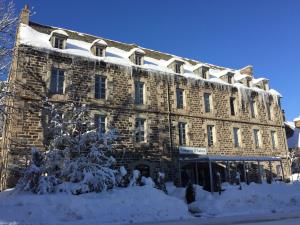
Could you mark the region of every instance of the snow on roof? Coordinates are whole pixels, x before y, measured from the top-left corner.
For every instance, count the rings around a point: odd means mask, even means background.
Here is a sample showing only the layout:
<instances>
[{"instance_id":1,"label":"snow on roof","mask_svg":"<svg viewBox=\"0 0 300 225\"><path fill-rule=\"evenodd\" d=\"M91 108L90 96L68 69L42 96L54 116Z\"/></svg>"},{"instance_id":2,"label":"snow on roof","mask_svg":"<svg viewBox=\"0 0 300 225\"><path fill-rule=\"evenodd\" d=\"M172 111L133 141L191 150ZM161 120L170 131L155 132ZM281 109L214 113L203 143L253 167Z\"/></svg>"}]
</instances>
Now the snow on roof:
<instances>
[{"instance_id":1,"label":"snow on roof","mask_svg":"<svg viewBox=\"0 0 300 225\"><path fill-rule=\"evenodd\" d=\"M300 121L300 116L296 117L293 121L295 121L293 122Z\"/></svg>"},{"instance_id":2,"label":"snow on roof","mask_svg":"<svg viewBox=\"0 0 300 225\"><path fill-rule=\"evenodd\" d=\"M290 121L285 121L284 124L289 127L293 130L295 129L295 123Z\"/></svg>"},{"instance_id":3,"label":"snow on roof","mask_svg":"<svg viewBox=\"0 0 300 225\"><path fill-rule=\"evenodd\" d=\"M268 79L266 78L256 78L258 79L253 79L252 81L253 85L254 85L258 84L264 81L268 81Z\"/></svg>"},{"instance_id":4,"label":"snow on roof","mask_svg":"<svg viewBox=\"0 0 300 225\"><path fill-rule=\"evenodd\" d=\"M107 44L104 40L100 39L97 39L93 41L91 45L92 46L96 44L104 46L107 46Z\"/></svg>"},{"instance_id":5,"label":"snow on roof","mask_svg":"<svg viewBox=\"0 0 300 225\"><path fill-rule=\"evenodd\" d=\"M64 36L69 37L68 33L63 30L57 29L58 30L53 30L50 35L50 37L54 34L58 34Z\"/></svg>"},{"instance_id":6,"label":"snow on roof","mask_svg":"<svg viewBox=\"0 0 300 225\"><path fill-rule=\"evenodd\" d=\"M184 65L185 63L185 61L177 57L174 57L172 58L167 61L166 62L166 66L167 66L176 61L179 62L183 63Z\"/></svg>"},{"instance_id":7,"label":"snow on roof","mask_svg":"<svg viewBox=\"0 0 300 225\"><path fill-rule=\"evenodd\" d=\"M282 97L282 95L277 91L273 89L270 89L269 92L270 93L273 95L275 95L279 97Z\"/></svg>"},{"instance_id":8,"label":"snow on roof","mask_svg":"<svg viewBox=\"0 0 300 225\"><path fill-rule=\"evenodd\" d=\"M192 71L194 71L206 65L202 64L204 63L200 63L196 64L196 65L192 67ZM207 65L207 67L208 67L208 66Z\"/></svg>"},{"instance_id":9,"label":"snow on roof","mask_svg":"<svg viewBox=\"0 0 300 225\"><path fill-rule=\"evenodd\" d=\"M252 77L246 74L242 74L238 71L236 71L234 77L235 81L239 81L250 77Z\"/></svg>"},{"instance_id":10,"label":"snow on roof","mask_svg":"<svg viewBox=\"0 0 300 225\"><path fill-rule=\"evenodd\" d=\"M128 55L129 58L132 54L137 53L145 55L146 54L145 51L144 51L141 49L137 47L136 47L132 49L128 52L127 56Z\"/></svg>"},{"instance_id":11,"label":"snow on roof","mask_svg":"<svg viewBox=\"0 0 300 225\"><path fill-rule=\"evenodd\" d=\"M183 74L180 74L187 78L191 78L197 80L203 80L202 78L194 73L194 70L202 66L206 66L210 68L209 73L213 75L208 77L207 81L228 86L237 86L237 83L229 84L217 78L219 78L225 75L229 72L235 73L237 71L227 68L223 69L219 66L220 69L215 69L219 67L210 64L203 64L199 62L195 65L195 61L187 59L185 60L173 55L173 57L167 60L169 55L164 54L164 57L160 57L165 53L161 53L151 50L141 50L143 49L137 47L127 50L130 45L126 45L126 49L117 47L126 44L119 42L115 45L111 41L106 39L108 41L108 45L106 49L106 56L100 59L103 61L124 66L128 68L136 65L130 61L129 56L134 52L138 52L145 55L144 58L144 64L139 66L145 69L156 72L171 75L176 74L168 66L171 62L177 61L183 63ZM86 39L74 39L68 38L66 49L53 48L49 40L49 34L36 30L40 25L36 25L32 27L21 23L19 32L20 36L20 44L28 45L42 49L45 51L54 51L64 53L75 56L85 57L94 60L98 60L100 58L91 53L90 49L91 45L91 41L87 43ZM239 85L239 89L256 90L253 88L248 88L244 85ZM149 57L148 52L155 54L159 54L159 57ZM51 32L67 33L65 31L56 29L56 30ZM269 92L259 89L260 93L265 94L270 94ZM98 38L93 42L101 41L104 45L105 41ZM256 80L266 80L268 79L262 78ZM32 28L36 26L38 27L36 29ZM93 36L89 37L93 39ZM147 54L144 52L147 51Z\"/></svg>"},{"instance_id":12,"label":"snow on roof","mask_svg":"<svg viewBox=\"0 0 300 225\"><path fill-rule=\"evenodd\" d=\"M223 70L209 69L209 74L214 77L219 78L226 75L230 72L232 72L231 70L227 69Z\"/></svg>"}]
</instances>

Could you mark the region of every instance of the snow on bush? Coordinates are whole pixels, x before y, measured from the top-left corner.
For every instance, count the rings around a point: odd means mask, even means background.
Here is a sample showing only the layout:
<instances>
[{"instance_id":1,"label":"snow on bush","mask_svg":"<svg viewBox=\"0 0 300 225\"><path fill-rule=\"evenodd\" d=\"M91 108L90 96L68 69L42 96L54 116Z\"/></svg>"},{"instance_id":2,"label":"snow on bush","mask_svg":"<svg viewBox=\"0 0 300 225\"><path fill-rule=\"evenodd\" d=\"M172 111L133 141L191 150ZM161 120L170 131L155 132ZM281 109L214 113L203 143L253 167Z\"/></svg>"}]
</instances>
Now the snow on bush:
<instances>
[{"instance_id":1,"label":"snow on bush","mask_svg":"<svg viewBox=\"0 0 300 225\"><path fill-rule=\"evenodd\" d=\"M25 171L17 186L20 189L35 192L33 193L43 194L47 192L55 192L58 185L65 182L70 182L76 185L60 185L60 191L69 191L76 195L89 192L100 192L114 187L117 183L116 176L118 176L118 171L114 169L116 163L115 159L111 156L111 144L117 136L116 131L112 129L104 134L99 131L95 128L89 113L88 108L84 105L70 105L72 106L60 110L64 113L59 113L57 107L51 106L51 113L52 119L48 131L48 151L44 153L40 153L37 149L33 149L32 154L32 163ZM63 190L62 187L71 187L71 190ZM124 170L119 172L124 174ZM119 177L123 177L121 174Z\"/></svg>"}]
</instances>

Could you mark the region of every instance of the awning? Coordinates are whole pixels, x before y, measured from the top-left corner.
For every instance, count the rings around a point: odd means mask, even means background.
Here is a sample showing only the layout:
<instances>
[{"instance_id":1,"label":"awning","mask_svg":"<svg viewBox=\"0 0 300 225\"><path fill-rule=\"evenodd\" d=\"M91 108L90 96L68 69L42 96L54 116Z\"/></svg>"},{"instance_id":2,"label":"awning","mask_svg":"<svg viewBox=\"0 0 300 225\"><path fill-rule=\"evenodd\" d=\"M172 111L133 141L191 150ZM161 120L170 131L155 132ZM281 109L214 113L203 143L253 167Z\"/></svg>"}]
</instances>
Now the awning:
<instances>
[{"instance_id":1,"label":"awning","mask_svg":"<svg viewBox=\"0 0 300 225\"><path fill-rule=\"evenodd\" d=\"M187 157L183 157L179 158L180 161L185 162L191 162L210 161L281 161L281 158L279 157L258 156L225 156L211 155L207 155L205 156L201 156Z\"/></svg>"}]
</instances>

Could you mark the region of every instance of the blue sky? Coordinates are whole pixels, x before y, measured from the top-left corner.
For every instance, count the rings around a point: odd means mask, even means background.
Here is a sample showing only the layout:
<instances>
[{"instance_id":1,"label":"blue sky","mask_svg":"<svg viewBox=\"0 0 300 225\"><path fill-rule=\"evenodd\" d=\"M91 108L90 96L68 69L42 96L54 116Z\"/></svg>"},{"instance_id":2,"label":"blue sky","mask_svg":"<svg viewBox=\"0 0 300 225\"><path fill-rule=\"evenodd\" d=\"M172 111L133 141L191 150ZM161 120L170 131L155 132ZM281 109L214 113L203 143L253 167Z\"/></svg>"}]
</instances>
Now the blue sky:
<instances>
[{"instance_id":1,"label":"blue sky","mask_svg":"<svg viewBox=\"0 0 300 225\"><path fill-rule=\"evenodd\" d=\"M280 92L284 97L282 102L285 110L287 119L291 120L300 115L300 60L300 1L286 0L186 0L120 0L98 1L87 0L83 1L71 0L60 1L56 0L18 0L14 2L19 11L26 4L34 8L35 14L30 20L41 23L66 28L128 43L135 43L141 46L205 62L238 69L248 65L254 65L254 77L265 77L270 79L270 86Z\"/></svg>"}]
</instances>

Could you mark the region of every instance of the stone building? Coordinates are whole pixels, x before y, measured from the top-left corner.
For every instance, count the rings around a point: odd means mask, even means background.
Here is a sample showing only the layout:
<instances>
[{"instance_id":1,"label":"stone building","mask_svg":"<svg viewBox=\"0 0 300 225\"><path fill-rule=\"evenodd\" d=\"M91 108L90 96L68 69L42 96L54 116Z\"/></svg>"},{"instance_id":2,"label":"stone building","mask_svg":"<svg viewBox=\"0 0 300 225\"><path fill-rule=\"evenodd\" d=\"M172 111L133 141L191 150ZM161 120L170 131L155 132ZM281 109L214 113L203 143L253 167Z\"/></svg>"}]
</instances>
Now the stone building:
<instances>
[{"instance_id":1,"label":"stone building","mask_svg":"<svg viewBox=\"0 0 300 225\"><path fill-rule=\"evenodd\" d=\"M129 169L140 169L144 176L154 176L157 171L165 172L168 180L173 180L179 185L185 185L189 179L209 190L216 190L215 180L232 181L239 173L242 181L248 180L259 182L263 179L283 178L289 171L287 165L287 146L279 93L269 87L269 79L262 78L254 79L252 66L247 66L239 70L227 68L180 57L140 47L134 44L127 44L69 30L43 25L29 21L28 7L21 12L15 47L15 52L9 76L10 90L16 97L7 100L8 116L5 121L2 146L1 189L14 185L20 168L26 166L30 159L30 150L32 146L43 148L44 137L45 115L33 105L39 105L47 99L53 102L65 104L80 102L88 105L103 131L114 127L121 134L114 147L114 152L119 164L123 164Z\"/></svg>"}]
</instances>

